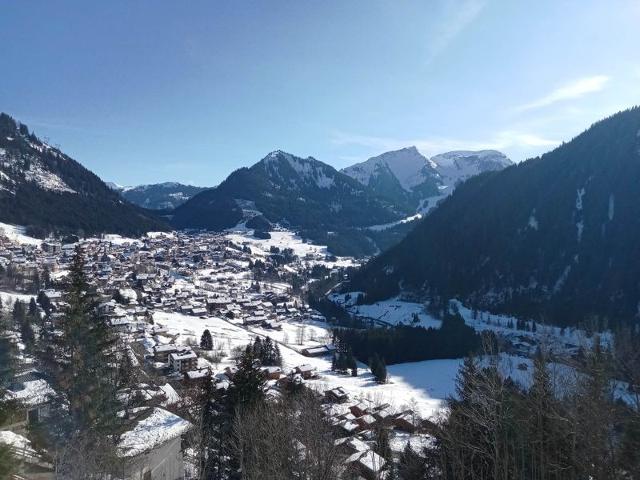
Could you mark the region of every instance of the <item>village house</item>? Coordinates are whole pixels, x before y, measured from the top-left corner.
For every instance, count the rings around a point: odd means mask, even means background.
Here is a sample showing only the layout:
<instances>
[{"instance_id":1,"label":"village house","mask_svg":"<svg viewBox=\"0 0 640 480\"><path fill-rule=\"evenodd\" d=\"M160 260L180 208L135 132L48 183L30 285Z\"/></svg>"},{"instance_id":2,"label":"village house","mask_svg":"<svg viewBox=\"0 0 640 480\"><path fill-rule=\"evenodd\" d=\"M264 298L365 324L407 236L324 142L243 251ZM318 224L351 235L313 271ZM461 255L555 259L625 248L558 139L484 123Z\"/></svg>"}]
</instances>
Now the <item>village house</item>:
<instances>
[{"instance_id":1,"label":"village house","mask_svg":"<svg viewBox=\"0 0 640 480\"><path fill-rule=\"evenodd\" d=\"M317 373L316 368L308 364L306 364L295 367L294 372L299 374L301 375L303 379L307 380L313 378L317 376Z\"/></svg>"},{"instance_id":2,"label":"village house","mask_svg":"<svg viewBox=\"0 0 640 480\"><path fill-rule=\"evenodd\" d=\"M182 449L182 436L191 429L191 424L180 417L161 408L153 408L143 414L136 422L133 428L122 435L118 446L119 454L123 460L121 476L126 480L151 480L156 479L179 480L184 478L184 463Z\"/></svg>"},{"instance_id":3,"label":"village house","mask_svg":"<svg viewBox=\"0 0 640 480\"><path fill-rule=\"evenodd\" d=\"M164 363L168 362L169 355L178 351L179 347L173 344L168 344L164 345L157 345L152 348L153 353L154 357L154 361Z\"/></svg>"},{"instance_id":4,"label":"village house","mask_svg":"<svg viewBox=\"0 0 640 480\"><path fill-rule=\"evenodd\" d=\"M168 359L169 367L173 370L177 372L184 373L197 368L198 358L196 354L190 348L185 348L169 354Z\"/></svg>"}]
</instances>

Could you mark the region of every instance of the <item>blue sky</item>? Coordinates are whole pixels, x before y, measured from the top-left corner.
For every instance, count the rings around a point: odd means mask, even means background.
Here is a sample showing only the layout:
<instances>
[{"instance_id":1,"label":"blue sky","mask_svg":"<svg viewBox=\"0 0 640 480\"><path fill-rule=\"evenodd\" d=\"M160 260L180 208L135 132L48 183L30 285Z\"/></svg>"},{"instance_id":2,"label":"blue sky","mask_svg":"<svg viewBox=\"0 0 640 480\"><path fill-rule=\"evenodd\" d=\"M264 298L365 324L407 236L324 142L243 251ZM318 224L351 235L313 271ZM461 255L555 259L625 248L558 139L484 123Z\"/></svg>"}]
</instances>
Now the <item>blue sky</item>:
<instances>
[{"instance_id":1,"label":"blue sky","mask_svg":"<svg viewBox=\"0 0 640 480\"><path fill-rule=\"evenodd\" d=\"M128 185L172 180L207 186L215 185L233 170L253 163L278 148L303 156L310 155L340 168L387 150L415 144L426 156L454 149L497 148L517 161L545 152L605 116L640 103L640 1L606 1L415 0L333 0L191 1L139 0L28 2L1 0L0 39L2 54L0 77L0 110L13 115L106 180Z\"/></svg>"}]
</instances>

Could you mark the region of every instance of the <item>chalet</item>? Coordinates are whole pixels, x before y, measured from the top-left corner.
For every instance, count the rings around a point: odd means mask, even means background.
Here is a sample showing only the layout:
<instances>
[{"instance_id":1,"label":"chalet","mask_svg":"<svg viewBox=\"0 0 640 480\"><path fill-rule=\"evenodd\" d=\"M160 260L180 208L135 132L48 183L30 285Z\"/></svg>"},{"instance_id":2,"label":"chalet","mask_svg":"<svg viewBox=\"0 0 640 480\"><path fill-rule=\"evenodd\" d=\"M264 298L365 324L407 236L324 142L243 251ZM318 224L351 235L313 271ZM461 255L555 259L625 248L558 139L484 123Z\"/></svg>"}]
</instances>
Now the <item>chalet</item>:
<instances>
[{"instance_id":1,"label":"chalet","mask_svg":"<svg viewBox=\"0 0 640 480\"><path fill-rule=\"evenodd\" d=\"M205 316L209 313L207 309L204 307L194 307L196 308L192 308L191 314L195 316Z\"/></svg>"},{"instance_id":2,"label":"chalet","mask_svg":"<svg viewBox=\"0 0 640 480\"><path fill-rule=\"evenodd\" d=\"M122 477L127 480L170 479L175 480L184 478L184 463L182 449L182 436L191 429L191 424L180 417L161 408L154 408L147 412L133 412L141 415L131 430L121 435L118 446L118 452L123 461L122 466Z\"/></svg>"},{"instance_id":3,"label":"chalet","mask_svg":"<svg viewBox=\"0 0 640 480\"><path fill-rule=\"evenodd\" d=\"M188 383L201 383L210 380L212 375L210 368L206 367L184 372L184 381Z\"/></svg>"},{"instance_id":4,"label":"chalet","mask_svg":"<svg viewBox=\"0 0 640 480\"><path fill-rule=\"evenodd\" d=\"M164 345L157 345L153 347L152 352L153 350L154 360L157 362L161 362L165 363L168 361L169 355L178 351L179 347L177 345L169 344Z\"/></svg>"},{"instance_id":5,"label":"chalet","mask_svg":"<svg viewBox=\"0 0 640 480\"><path fill-rule=\"evenodd\" d=\"M265 378L268 380L276 380L280 379L283 374L282 369L281 367L273 366L265 366L267 367L262 367L261 371L265 374Z\"/></svg>"},{"instance_id":6,"label":"chalet","mask_svg":"<svg viewBox=\"0 0 640 480\"><path fill-rule=\"evenodd\" d=\"M371 415L370 414L366 414L364 415L356 418L355 421L360 427L363 430L369 429L373 427L376 423L376 419Z\"/></svg>"},{"instance_id":7,"label":"chalet","mask_svg":"<svg viewBox=\"0 0 640 480\"><path fill-rule=\"evenodd\" d=\"M177 372L184 373L197 368L198 357L191 349L185 348L169 354L168 359L168 363L170 368Z\"/></svg>"},{"instance_id":8,"label":"chalet","mask_svg":"<svg viewBox=\"0 0 640 480\"><path fill-rule=\"evenodd\" d=\"M54 480L55 476L53 464L33 447L31 441L24 436L10 430L2 430L0 433L0 444L6 445L9 449L15 462L16 474L9 478L16 480L24 479L39 480Z\"/></svg>"},{"instance_id":9,"label":"chalet","mask_svg":"<svg viewBox=\"0 0 640 480\"><path fill-rule=\"evenodd\" d=\"M281 331L282 329L282 323L276 320L272 320L270 319L265 321L264 321L261 326L266 329L272 330L276 330Z\"/></svg>"},{"instance_id":10,"label":"chalet","mask_svg":"<svg viewBox=\"0 0 640 480\"><path fill-rule=\"evenodd\" d=\"M110 316L115 314L118 304L113 300L109 300L111 301L99 303L96 308L100 315L108 315ZM119 310L121 316L123 310Z\"/></svg>"},{"instance_id":11,"label":"chalet","mask_svg":"<svg viewBox=\"0 0 640 480\"><path fill-rule=\"evenodd\" d=\"M346 455L351 455L357 452L365 452L371 449L370 448L369 445L362 440L356 437L346 437L335 440L334 444L342 450Z\"/></svg>"},{"instance_id":12,"label":"chalet","mask_svg":"<svg viewBox=\"0 0 640 480\"><path fill-rule=\"evenodd\" d=\"M338 387L325 391L325 396L328 401L336 403L343 403L347 401L349 397L347 393L343 387Z\"/></svg>"},{"instance_id":13,"label":"chalet","mask_svg":"<svg viewBox=\"0 0 640 480\"><path fill-rule=\"evenodd\" d=\"M347 434L350 435L355 434L359 429L359 425L354 422L350 421L344 421L339 424L339 425L342 431Z\"/></svg>"},{"instance_id":14,"label":"chalet","mask_svg":"<svg viewBox=\"0 0 640 480\"><path fill-rule=\"evenodd\" d=\"M368 408L365 404L361 402L362 403L355 404L349 407L349 409L354 416L359 417L363 416L363 415L367 414L368 410Z\"/></svg>"},{"instance_id":15,"label":"chalet","mask_svg":"<svg viewBox=\"0 0 640 480\"><path fill-rule=\"evenodd\" d=\"M299 374L301 375L303 379L307 380L313 378L317 376L317 373L316 368L308 364L306 364L295 367L294 372Z\"/></svg>"},{"instance_id":16,"label":"chalet","mask_svg":"<svg viewBox=\"0 0 640 480\"><path fill-rule=\"evenodd\" d=\"M302 349L301 353L306 356L311 357L317 357L326 355L331 354L336 351L334 345L322 345L324 346L310 347Z\"/></svg>"},{"instance_id":17,"label":"chalet","mask_svg":"<svg viewBox=\"0 0 640 480\"><path fill-rule=\"evenodd\" d=\"M390 406L386 405L382 405L384 406L376 407L371 413L378 422L386 422L390 421L395 417L391 410Z\"/></svg>"},{"instance_id":18,"label":"chalet","mask_svg":"<svg viewBox=\"0 0 640 480\"><path fill-rule=\"evenodd\" d=\"M396 417L393 421L394 425L399 429L407 432L412 433L418 428L420 424L420 420L418 416L411 410L407 410Z\"/></svg>"},{"instance_id":19,"label":"chalet","mask_svg":"<svg viewBox=\"0 0 640 480\"><path fill-rule=\"evenodd\" d=\"M364 452L357 452L346 459L345 464L354 469L358 473L368 480L380 480L386 478L386 472L383 470L386 462L383 458L372 450L368 450Z\"/></svg>"},{"instance_id":20,"label":"chalet","mask_svg":"<svg viewBox=\"0 0 640 480\"><path fill-rule=\"evenodd\" d=\"M5 399L18 401L20 409L10 422L10 426L17 425L24 425L36 423L49 414L49 402L55 393L46 380L43 375L36 371L32 370L21 374L14 377L5 395Z\"/></svg>"},{"instance_id":21,"label":"chalet","mask_svg":"<svg viewBox=\"0 0 640 480\"><path fill-rule=\"evenodd\" d=\"M264 323L264 322L268 320L266 316L262 315L257 316L255 315L250 315L252 316L245 317L243 320L243 324L246 325L260 325Z\"/></svg>"}]
</instances>

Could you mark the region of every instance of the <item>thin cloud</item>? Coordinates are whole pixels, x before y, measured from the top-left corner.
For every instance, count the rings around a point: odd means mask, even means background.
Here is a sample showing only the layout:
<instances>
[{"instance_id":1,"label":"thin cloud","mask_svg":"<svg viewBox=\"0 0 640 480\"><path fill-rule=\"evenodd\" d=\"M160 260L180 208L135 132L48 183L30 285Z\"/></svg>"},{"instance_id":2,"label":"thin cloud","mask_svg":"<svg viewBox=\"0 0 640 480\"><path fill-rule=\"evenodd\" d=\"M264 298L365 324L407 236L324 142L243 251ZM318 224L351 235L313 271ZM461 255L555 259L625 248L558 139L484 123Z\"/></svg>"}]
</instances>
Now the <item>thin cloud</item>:
<instances>
[{"instance_id":1,"label":"thin cloud","mask_svg":"<svg viewBox=\"0 0 640 480\"><path fill-rule=\"evenodd\" d=\"M338 146L356 146L365 147L375 152L395 150L410 146L414 146L426 155L431 156L448 151L457 150L489 150L526 149L557 146L560 142L556 140L543 137L533 133L516 130L503 130L484 141L449 138L425 138L403 139L358 135L341 132L334 132L330 142Z\"/></svg>"},{"instance_id":2,"label":"thin cloud","mask_svg":"<svg viewBox=\"0 0 640 480\"><path fill-rule=\"evenodd\" d=\"M470 25L474 22L485 6L485 2L481 0L466 0L462 3L449 0L444 3L443 18L438 23L430 42L427 61L430 62L445 50L452 41Z\"/></svg>"},{"instance_id":3,"label":"thin cloud","mask_svg":"<svg viewBox=\"0 0 640 480\"><path fill-rule=\"evenodd\" d=\"M558 88L547 95L529 103L517 107L515 111L525 111L539 108L551 105L561 101L576 99L591 93L597 92L603 89L610 79L607 75L597 75L594 76L582 78Z\"/></svg>"}]
</instances>

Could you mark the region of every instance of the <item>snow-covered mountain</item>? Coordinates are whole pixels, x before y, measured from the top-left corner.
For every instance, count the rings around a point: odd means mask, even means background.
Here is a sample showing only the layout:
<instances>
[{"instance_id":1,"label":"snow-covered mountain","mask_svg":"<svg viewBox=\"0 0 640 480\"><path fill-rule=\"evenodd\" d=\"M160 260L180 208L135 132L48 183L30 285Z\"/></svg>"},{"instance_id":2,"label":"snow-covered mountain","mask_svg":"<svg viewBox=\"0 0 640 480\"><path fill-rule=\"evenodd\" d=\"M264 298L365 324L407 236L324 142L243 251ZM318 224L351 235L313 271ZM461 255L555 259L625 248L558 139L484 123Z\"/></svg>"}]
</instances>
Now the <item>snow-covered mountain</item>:
<instances>
[{"instance_id":1,"label":"snow-covered mountain","mask_svg":"<svg viewBox=\"0 0 640 480\"><path fill-rule=\"evenodd\" d=\"M513 163L502 153L494 150L474 151L456 151L444 153L428 159L419 152L416 147L408 147L400 150L387 152L341 170L362 184L372 188L377 194L397 203L408 205L422 213L432 208L438 200L451 193L457 184L485 171L499 170Z\"/></svg>"},{"instance_id":2,"label":"snow-covered mountain","mask_svg":"<svg viewBox=\"0 0 640 480\"><path fill-rule=\"evenodd\" d=\"M374 177L386 171L391 172L403 189L409 192L416 186L422 183L429 178L437 174L434 165L418 151L416 147L412 146L400 150L387 152L375 157L373 157L364 162L353 165L342 170L345 173L363 184L368 185Z\"/></svg>"},{"instance_id":3,"label":"snow-covered mountain","mask_svg":"<svg viewBox=\"0 0 640 480\"><path fill-rule=\"evenodd\" d=\"M290 226L308 238L347 247L343 250L334 247L334 252L357 252L370 254L376 251L375 246L358 229L373 225L397 221L407 216L410 212L401 206L378 195L369 188L331 166L311 157L303 158L278 150L269 154L251 167L238 169L216 188L199 193L175 210L172 222L177 228L204 228L216 230L233 227L256 215L261 215L270 222Z\"/></svg>"},{"instance_id":4,"label":"snow-covered mountain","mask_svg":"<svg viewBox=\"0 0 640 480\"><path fill-rule=\"evenodd\" d=\"M8 223L28 226L40 233L45 233L54 230L63 232L86 233L108 232L132 234L152 230L166 229L167 225L155 218L146 214L139 208L124 201L94 174L56 148L42 141L23 124L19 123L7 114L0 113L0 221Z\"/></svg>"},{"instance_id":5,"label":"snow-covered mountain","mask_svg":"<svg viewBox=\"0 0 640 480\"><path fill-rule=\"evenodd\" d=\"M206 189L206 188L183 184L175 182L166 182L157 184L153 184L134 186L121 186L112 182L108 182L109 187L117 191L127 200L139 206L149 209L158 210L173 209L182 204L198 193Z\"/></svg>"},{"instance_id":6,"label":"snow-covered mountain","mask_svg":"<svg viewBox=\"0 0 640 480\"><path fill-rule=\"evenodd\" d=\"M452 151L434 156L430 160L438 173L443 184L453 186L460 182L464 181L471 177L487 171L496 171L512 165L512 161L506 157L503 153L495 150L483 150L481 151Z\"/></svg>"}]
</instances>

